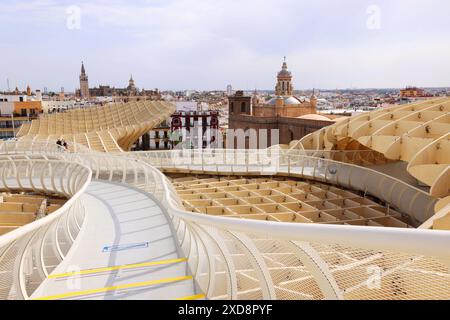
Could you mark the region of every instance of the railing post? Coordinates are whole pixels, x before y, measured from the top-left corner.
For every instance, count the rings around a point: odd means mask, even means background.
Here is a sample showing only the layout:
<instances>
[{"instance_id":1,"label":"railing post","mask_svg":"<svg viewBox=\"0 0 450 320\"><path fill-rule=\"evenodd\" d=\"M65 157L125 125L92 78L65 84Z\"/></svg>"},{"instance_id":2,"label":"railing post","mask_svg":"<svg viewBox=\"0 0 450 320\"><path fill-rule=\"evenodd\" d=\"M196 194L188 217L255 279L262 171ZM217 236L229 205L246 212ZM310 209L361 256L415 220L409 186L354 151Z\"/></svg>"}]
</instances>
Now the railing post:
<instances>
[{"instance_id":1,"label":"railing post","mask_svg":"<svg viewBox=\"0 0 450 320\"><path fill-rule=\"evenodd\" d=\"M272 279L272 277L264 260L260 252L257 248L253 242L247 235L240 233L229 231L227 232L233 236L235 240L239 241L241 249L247 250L247 257L251 262L254 267L257 274L259 278L264 300L276 300L276 295L275 288Z\"/></svg>"},{"instance_id":2,"label":"railing post","mask_svg":"<svg viewBox=\"0 0 450 320\"><path fill-rule=\"evenodd\" d=\"M287 167L288 171L289 176L291 173L291 162L290 155L287 155L288 164L287 162L288 169Z\"/></svg>"},{"instance_id":3,"label":"railing post","mask_svg":"<svg viewBox=\"0 0 450 320\"><path fill-rule=\"evenodd\" d=\"M246 172L248 175L249 171L249 156L250 156L248 152L246 152L245 155L245 160Z\"/></svg>"},{"instance_id":4,"label":"railing post","mask_svg":"<svg viewBox=\"0 0 450 320\"><path fill-rule=\"evenodd\" d=\"M302 243L291 241L291 243L296 250L298 254L303 265L305 265L310 273L312 274L323 295L325 299L330 300L343 300L344 298L340 289L332 274L329 269L327 264L310 244L306 243Z\"/></svg>"},{"instance_id":5,"label":"railing post","mask_svg":"<svg viewBox=\"0 0 450 320\"><path fill-rule=\"evenodd\" d=\"M204 166L204 150L200 150L201 154L202 169L203 173L205 171Z\"/></svg>"}]
</instances>

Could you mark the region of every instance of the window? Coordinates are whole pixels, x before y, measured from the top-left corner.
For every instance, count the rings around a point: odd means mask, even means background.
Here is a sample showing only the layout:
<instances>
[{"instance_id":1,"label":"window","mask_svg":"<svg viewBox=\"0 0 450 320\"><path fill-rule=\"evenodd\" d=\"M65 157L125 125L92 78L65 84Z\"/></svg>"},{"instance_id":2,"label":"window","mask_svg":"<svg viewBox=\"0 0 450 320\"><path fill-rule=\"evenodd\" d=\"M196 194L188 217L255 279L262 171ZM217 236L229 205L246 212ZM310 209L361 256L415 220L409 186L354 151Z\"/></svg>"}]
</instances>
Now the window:
<instances>
[{"instance_id":1,"label":"window","mask_svg":"<svg viewBox=\"0 0 450 320\"><path fill-rule=\"evenodd\" d=\"M250 137L250 128L247 127L244 132L245 134L245 138L248 140Z\"/></svg>"},{"instance_id":2,"label":"window","mask_svg":"<svg viewBox=\"0 0 450 320\"><path fill-rule=\"evenodd\" d=\"M231 102L230 107L230 113L233 114L234 114L234 102Z\"/></svg>"},{"instance_id":3,"label":"window","mask_svg":"<svg viewBox=\"0 0 450 320\"><path fill-rule=\"evenodd\" d=\"M244 113L248 110L246 110L247 108L246 109L246 104L247 103L243 102L241 104L241 112Z\"/></svg>"},{"instance_id":4,"label":"window","mask_svg":"<svg viewBox=\"0 0 450 320\"><path fill-rule=\"evenodd\" d=\"M0 139L4 139L13 138L14 136L15 135L11 132L0 132Z\"/></svg>"}]
</instances>

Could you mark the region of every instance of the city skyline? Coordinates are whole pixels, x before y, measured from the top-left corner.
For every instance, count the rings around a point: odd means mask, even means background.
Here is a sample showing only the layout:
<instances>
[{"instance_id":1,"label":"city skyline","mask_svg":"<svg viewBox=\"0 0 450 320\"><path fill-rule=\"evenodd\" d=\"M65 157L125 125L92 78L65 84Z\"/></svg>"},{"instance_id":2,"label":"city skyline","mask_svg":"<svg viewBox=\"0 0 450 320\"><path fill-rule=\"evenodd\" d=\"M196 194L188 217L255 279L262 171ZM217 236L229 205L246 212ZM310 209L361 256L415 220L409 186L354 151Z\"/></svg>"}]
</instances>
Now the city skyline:
<instances>
[{"instance_id":1,"label":"city skyline","mask_svg":"<svg viewBox=\"0 0 450 320\"><path fill-rule=\"evenodd\" d=\"M168 90L224 90L229 83L236 89L274 90L273 78L285 55L294 77L294 88L299 91L314 88L328 89L363 88L401 88L411 84L421 87L448 87L450 68L447 62L450 48L446 42L450 35L450 23L445 15L450 8L449 2L436 0L426 2L422 0L406 1L347 1L347 6L329 1L269 1L262 3L255 1L238 2L232 1L218 1L213 4L203 1L182 0L178 1L102 1L6 1L0 3L0 34L3 40L0 44L3 58L0 62L0 91L7 89L6 80L10 80L10 88L25 89L28 84L33 88L57 90L64 86L66 92L73 92L77 89L80 64L84 61L91 86L106 85L123 88L132 72L138 88Z\"/></svg>"}]
</instances>

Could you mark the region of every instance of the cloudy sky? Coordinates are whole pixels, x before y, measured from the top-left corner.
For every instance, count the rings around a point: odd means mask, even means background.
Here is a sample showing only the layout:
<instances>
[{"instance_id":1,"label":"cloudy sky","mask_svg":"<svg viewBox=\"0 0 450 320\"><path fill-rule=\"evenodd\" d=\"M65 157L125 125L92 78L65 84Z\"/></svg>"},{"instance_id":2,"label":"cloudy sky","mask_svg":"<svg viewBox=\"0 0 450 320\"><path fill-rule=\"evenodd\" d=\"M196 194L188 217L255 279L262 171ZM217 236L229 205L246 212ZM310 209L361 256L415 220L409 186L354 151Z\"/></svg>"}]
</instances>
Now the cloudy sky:
<instances>
[{"instance_id":1,"label":"cloudy sky","mask_svg":"<svg viewBox=\"0 0 450 320\"><path fill-rule=\"evenodd\" d=\"M125 87L131 72L138 87L168 89L224 89L228 83L237 89L270 89L274 87L275 77L285 55L293 72L295 89L324 88L428 86L450 86L450 0L179 0L0 0L0 90L6 89L6 78L10 80L11 86L25 87L28 82L34 88L65 89L70 92L77 87L81 60L85 62L91 85L108 84L118 87Z\"/></svg>"}]
</instances>

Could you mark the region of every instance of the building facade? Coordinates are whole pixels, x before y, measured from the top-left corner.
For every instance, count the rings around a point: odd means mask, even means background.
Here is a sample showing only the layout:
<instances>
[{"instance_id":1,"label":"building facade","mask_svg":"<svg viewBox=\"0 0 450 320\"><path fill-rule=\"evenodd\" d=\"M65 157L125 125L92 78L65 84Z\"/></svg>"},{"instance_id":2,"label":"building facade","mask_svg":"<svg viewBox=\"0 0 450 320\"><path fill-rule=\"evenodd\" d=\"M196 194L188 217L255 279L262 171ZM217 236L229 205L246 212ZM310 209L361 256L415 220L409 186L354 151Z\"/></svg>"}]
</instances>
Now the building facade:
<instances>
[{"instance_id":1,"label":"building facade","mask_svg":"<svg viewBox=\"0 0 450 320\"><path fill-rule=\"evenodd\" d=\"M14 94L0 95L0 140L9 139L14 138L22 124L37 118L40 112L42 114L42 101L38 101L32 100L30 87L28 85L27 90L27 94ZM15 92L19 92L17 89Z\"/></svg>"},{"instance_id":2,"label":"building facade","mask_svg":"<svg viewBox=\"0 0 450 320\"><path fill-rule=\"evenodd\" d=\"M219 122L220 115L218 111L205 111L201 112L195 111L177 111L171 115L171 118L164 122L158 127L153 129L149 132L141 137L137 143L135 150L164 150L178 148L193 149L200 149L209 147L214 148L218 146L215 142L221 140L218 138Z\"/></svg>"},{"instance_id":3,"label":"building facade","mask_svg":"<svg viewBox=\"0 0 450 320\"><path fill-rule=\"evenodd\" d=\"M38 114L43 112L42 101L36 100L26 95L0 95L0 115L4 115L8 116L12 115L19 116L37 116Z\"/></svg>"},{"instance_id":4,"label":"building facade","mask_svg":"<svg viewBox=\"0 0 450 320\"><path fill-rule=\"evenodd\" d=\"M403 98L423 98L432 97L432 95L423 89L415 87L407 87L404 89L400 90L400 97Z\"/></svg>"},{"instance_id":5,"label":"building facade","mask_svg":"<svg viewBox=\"0 0 450 320\"><path fill-rule=\"evenodd\" d=\"M0 115L0 140L3 140L15 138L22 124L29 122L32 118L20 116L16 117L12 115L6 116L8 115Z\"/></svg>"}]
</instances>

